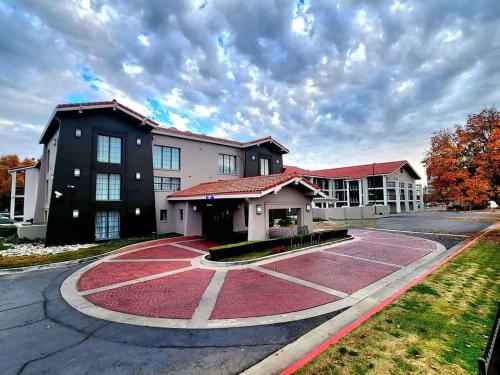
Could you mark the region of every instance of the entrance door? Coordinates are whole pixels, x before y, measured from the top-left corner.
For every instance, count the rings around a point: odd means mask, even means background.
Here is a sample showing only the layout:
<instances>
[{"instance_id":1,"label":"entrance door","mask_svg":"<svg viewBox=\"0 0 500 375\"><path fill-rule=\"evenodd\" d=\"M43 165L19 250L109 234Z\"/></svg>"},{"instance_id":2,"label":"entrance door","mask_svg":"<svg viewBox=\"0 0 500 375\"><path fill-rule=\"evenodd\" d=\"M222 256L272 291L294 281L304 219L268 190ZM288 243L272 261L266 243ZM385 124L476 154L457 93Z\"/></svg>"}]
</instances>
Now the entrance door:
<instances>
[{"instance_id":1,"label":"entrance door","mask_svg":"<svg viewBox=\"0 0 500 375\"><path fill-rule=\"evenodd\" d=\"M233 233L233 216L231 207L212 204L208 204L203 207L202 230L203 235L212 238L220 238L222 239L226 238Z\"/></svg>"}]
</instances>

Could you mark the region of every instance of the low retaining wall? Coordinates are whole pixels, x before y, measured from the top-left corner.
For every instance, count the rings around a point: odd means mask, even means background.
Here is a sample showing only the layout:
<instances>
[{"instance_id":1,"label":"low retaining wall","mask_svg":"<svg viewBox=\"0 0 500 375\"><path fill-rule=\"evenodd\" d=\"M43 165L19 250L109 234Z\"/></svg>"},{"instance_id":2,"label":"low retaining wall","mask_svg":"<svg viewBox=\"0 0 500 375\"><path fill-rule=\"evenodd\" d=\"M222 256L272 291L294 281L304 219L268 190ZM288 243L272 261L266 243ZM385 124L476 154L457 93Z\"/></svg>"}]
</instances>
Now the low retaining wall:
<instances>
[{"instance_id":1,"label":"low retaining wall","mask_svg":"<svg viewBox=\"0 0 500 375\"><path fill-rule=\"evenodd\" d=\"M371 219L389 216L390 210L388 205L382 205L378 206L347 207L329 208L313 208L313 218L319 218L325 220L352 220Z\"/></svg>"},{"instance_id":2,"label":"low retaining wall","mask_svg":"<svg viewBox=\"0 0 500 375\"><path fill-rule=\"evenodd\" d=\"M47 227L46 224L32 224L34 225L28 224L20 224L17 229L17 234L19 238L23 238L31 240L40 239L45 239L46 235L46 231Z\"/></svg>"}]
</instances>

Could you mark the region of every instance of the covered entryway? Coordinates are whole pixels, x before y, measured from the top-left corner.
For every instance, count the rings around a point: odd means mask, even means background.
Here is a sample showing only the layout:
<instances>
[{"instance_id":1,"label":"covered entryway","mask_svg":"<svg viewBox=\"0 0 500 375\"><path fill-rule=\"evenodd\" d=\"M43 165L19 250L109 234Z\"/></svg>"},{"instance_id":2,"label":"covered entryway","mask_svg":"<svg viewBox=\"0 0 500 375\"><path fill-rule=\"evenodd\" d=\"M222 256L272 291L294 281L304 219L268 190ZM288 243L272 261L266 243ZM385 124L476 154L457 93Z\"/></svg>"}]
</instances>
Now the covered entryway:
<instances>
[{"instance_id":1,"label":"covered entryway","mask_svg":"<svg viewBox=\"0 0 500 375\"><path fill-rule=\"evenodd\" d=\"M168 197L169 201L183 201L185 205L184 235L203 235L225 242L231 239L246 240L253 240L269 238L276 227L290 229L295 228L291 234L289 230L277 231L285 236L296 234L300 226L300 231L312 231L312 201L315 196L325 197L318 187L301 176L293 174L275 174L270 175L212 182L200 184L190 188L173 193Z\"/></svg>"},{"instance_id":2,"label":"covered entryway","mask_svg":"<svg viewBox=\"0 0 500 375\"><path fill-rule=\"evenodd\" d=\"M235 202L229 201L215 201L213 202L208 202L201 204L202 216L202 234L207 237L214 238L224 238L233 233L233 211L235 208Z\"/></svg>"}]
</instances>

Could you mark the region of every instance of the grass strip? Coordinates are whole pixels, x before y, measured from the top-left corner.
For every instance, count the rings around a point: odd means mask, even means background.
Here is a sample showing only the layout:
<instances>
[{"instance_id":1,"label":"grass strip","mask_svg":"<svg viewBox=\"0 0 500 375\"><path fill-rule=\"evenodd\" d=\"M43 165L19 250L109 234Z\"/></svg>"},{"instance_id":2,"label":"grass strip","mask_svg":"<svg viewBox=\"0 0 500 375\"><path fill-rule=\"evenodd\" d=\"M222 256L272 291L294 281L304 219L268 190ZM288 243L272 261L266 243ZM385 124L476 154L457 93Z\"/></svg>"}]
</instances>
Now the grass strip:
<instances>
[{"instance_id":1,"label":"grass strip","mask_svg":"<svg viewBox=\"0 0 500 375\"><path fill-rule=\"evenodd\" d=\"M9 268L22 267L60 262L85 258L99 255L107 253L125 246L140 242L164 238L179 236L177 233L169 233L157 236L150 236L121 239L104 242L92 247L54 254L53 254L18 256L1 256L0 252L0 268Z\"/></svg>"},{"instance_id":2,"label":"grass strip","mask_svg":"<svg viewBox=\"0 0 500 375\"><path fill-rule=\"evenodd\" d=\"M497 302L500 298L500 230L496 230L483 237L473 246L427 277L390 305L369 319L300 369L297 374L406 374L410 373L429 374L477 374L477 358L482 356L496 314Z\"/></svg>"}]
</instances>

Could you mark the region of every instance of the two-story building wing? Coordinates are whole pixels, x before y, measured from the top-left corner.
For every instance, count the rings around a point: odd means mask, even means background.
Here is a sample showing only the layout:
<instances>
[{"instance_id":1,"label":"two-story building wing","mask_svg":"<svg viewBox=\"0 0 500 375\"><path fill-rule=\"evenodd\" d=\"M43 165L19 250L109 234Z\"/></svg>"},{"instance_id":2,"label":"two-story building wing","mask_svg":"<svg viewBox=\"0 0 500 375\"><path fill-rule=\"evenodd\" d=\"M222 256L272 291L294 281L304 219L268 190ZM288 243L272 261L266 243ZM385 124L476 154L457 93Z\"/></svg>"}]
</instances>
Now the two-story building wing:
<instances>
[{"instance_id":1,"label":"two-story building wing","mask_svg":"<svg viewBox=\"0 0 500 375\"><path fill-rule=\"evenodd\" d=\"M315 207L321 208L342 207L346 206L351 207L373 205L388 205L391 213L415 211L423 207L423 196L420 185L415 182L421 178L407 160L396 161L317 170L309 170L293 166L285 166L285 171L289 173L297 173L305 176L312 182L319 186L328 198L315 198Z\"/></svg>"}]
</instances>

